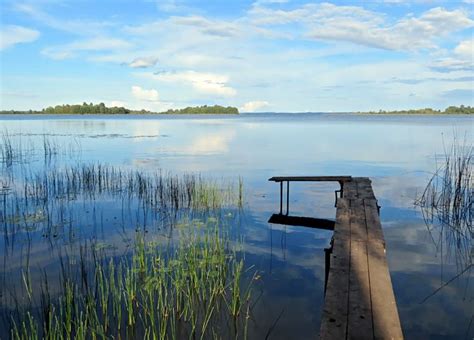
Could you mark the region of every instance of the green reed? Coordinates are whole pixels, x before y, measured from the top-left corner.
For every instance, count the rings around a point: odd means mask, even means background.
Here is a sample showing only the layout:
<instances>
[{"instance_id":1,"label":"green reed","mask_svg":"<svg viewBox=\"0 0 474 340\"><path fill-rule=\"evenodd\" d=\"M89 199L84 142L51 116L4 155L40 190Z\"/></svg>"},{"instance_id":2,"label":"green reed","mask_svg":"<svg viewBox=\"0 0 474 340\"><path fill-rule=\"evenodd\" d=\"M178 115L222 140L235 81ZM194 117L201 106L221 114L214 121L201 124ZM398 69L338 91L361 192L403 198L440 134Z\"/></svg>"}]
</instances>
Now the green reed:
<instances>
[{"instance_id":1,"label":"green reed","mask_svg":"<svg viewBox=\"0 0 474 340\"><path fill-rule=\"evenodd\" d=\"M46 277L43 286L40 312L29 305L23 308L19 306L11 314L11 338L16 339L34 339L38 338L53 339L105 339L138 337L148 339L207 338L217 335L222 338L245 338L250 313L251 287L254 277L245 276L244 262L231 247L229 238L214 228L198 233L189 229L183 231L178 245L168 250L148 242L142 237L137 237L131 258L107 259L91 250L92 255L81 254L81 262L86 262L93 275L85 275L80 266L65 261L62 269L60 290L55 298L51 298ZM81 280L74 280L79 275Z\"/></svg>"},{"instance_id":2,"label":"green reed","mask_svg":"<svg viewBox=\"0 0 474 340\"><path fill-rule=\"evenodd\" d=\"M231 182L204 179L200 175L190 174L179 176L157 172L150 173L136 170L127 170L98 163L72 166L60 168L52 167L37 173L26 172L22 178L15 178L8 182L8 192L1 196L3 208L0 217L0 221L4 226L5 234L13 234L19 231L42 229L45 236L57 237L59 229L67 225L68 221L74 220L73 215L79 201L93 206L100 205L100 200L105 198L120 202L142 216L141 221L137 220L136 225L150 224L165 217L172 224L177 214L193 212L218 211L223 208L243 207L243 182L239 179L238 188Z\"/></svg>"}]
</instances>

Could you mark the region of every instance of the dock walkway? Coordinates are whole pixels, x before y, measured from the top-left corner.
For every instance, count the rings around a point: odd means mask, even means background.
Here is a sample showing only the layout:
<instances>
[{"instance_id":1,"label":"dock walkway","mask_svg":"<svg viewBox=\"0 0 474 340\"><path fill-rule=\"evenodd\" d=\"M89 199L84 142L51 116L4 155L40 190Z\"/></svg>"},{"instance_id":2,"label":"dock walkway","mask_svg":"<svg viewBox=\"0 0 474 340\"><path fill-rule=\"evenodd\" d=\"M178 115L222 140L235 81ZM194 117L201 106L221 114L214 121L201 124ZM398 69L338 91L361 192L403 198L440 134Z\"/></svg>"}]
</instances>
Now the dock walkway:
<instances>
[{"instance_id":1,"label":"dock walkway","mask_svg":"<svg viewBox=\"0 0 474 340\"><path fill-rule=\"evenodd\" d=\"M332 247L320 331L320 339L403 339L403 335L385 254L385 243L379 216L379 208L373 192L370 179L362 177L350 178L343 176L339 179L335 177L320 177L323 180L338 181L341 185L341 191L336 203L336 217ZM273 177L274 182L292 181L293 177ZM315 181L318 177L294 177L298 181Z\"/></svg>"}]
</instances>

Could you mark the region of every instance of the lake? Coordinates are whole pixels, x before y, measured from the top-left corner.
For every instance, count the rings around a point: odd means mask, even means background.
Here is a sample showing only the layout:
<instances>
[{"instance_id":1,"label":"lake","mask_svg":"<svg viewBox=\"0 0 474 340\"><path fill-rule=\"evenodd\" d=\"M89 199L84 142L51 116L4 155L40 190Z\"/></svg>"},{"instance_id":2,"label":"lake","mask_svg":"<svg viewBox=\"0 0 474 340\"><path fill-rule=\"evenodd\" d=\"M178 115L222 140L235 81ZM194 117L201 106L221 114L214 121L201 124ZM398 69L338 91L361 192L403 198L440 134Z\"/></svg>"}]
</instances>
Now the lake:
<instances>
[{"instance_id":1,"label":"lake","mask_svg":"<svg viewBox=\"0 0 474 340\"><path fill-rule=\"evenodd\" d=\"M474 337L474 294L472 260L474 252L471 234L462 246L445 239L445 232L438 224L427 225L421 209L415 204L455 137L461 143L472 145L474 140L474 118L467 116L413 116L306 113L296 114L263 113L259 114L188 116L64 116L60 115L24 116L0 115L0 132L7 133L14 146L23 148L25 153L9 165L2 164L0 175L2 190L4 237L0 240L2 293L0 309L3 313L0 338L7 337L8 320L5 316L11 305L12 292L22 288L26 264L33 282L38 282L47 271L52 287L61 267L60 254L78 255L78 246L91 239L110 256L127 253L135 233L144 230L144 238L176 237L167 222L134 203L124 209L124 201L97 194L93 199L53 198L50 227L46 236L39 204L9 199L22 193L15 192L24 181L67 168L97 165L125 171L159 172L165 176L195 175L202 179L232 186L242 181L244 196L241 208L225 207L221 219L234 240L241 240L241 254L247 269L259 275L252 289L255 299L248 330L250 338L311 338L318 333L324 297L325 248L329 246L332 231L268 224L268 218L279 210L279 185L268 181L271 176L322 175L345 175L369 177L381 209L380 213L387 247L387 258L403 330L406 338L459 339ZM339 186L331 183L300 183L291 185L290 208L291 214L335 219L334 192ZM21 223L14 219L23 218L25 229L9 231L10 226ZM28 205L28 216L21 214L22 204ZM46 140L52 153L46 155Z\"/></svg>"}]
</instances>

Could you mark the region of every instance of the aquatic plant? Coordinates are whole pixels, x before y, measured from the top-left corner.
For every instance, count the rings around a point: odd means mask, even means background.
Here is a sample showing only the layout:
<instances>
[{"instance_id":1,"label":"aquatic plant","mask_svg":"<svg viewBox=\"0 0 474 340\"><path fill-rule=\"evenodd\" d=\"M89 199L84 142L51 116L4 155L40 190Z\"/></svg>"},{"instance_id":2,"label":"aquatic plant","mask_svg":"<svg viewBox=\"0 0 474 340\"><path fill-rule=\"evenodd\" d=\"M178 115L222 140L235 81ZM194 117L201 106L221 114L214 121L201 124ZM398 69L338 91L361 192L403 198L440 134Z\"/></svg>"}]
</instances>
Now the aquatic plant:
<instances>
[{"instance_id":1,"label":"aquatic plant","mask_svg":"<svg viewBox=\"0 0 474 340\"><path fill-rule=\"evenodd\" d=\"M80 213L86 206L88 210L97 211L104 200L112 201L121 212L122 220L124 215L135 219L128 225L145 227L166 221L171 225L183 214L213 212L219 213L220 208L240 208L243 203L243 184L241 179L237 189L232 182L204 179L200 175L190 174L179 176L157 172L151 173L135 170L126 170L116 167L100 164L83 164L61 168L51 167L36 173L26 172L21 180L14 178L5 182L9 190L1 197L4 208L0 218L4 225L4 234L14 234L19 231L40 229L46 237L58 235L54 226L62 227L74 220L82 220L87 217ZM96 226L97 220L91 221Z\"/></svg>"},{"instance_id":2,"label":"aquatic plant","mask_svg":"<svg viewBox=\"0 0 474 340\"><path fill-rule=\"evenodd\" d=\"M4 130L1 135L0 152L0 164L7 167L11 167L13 164L18 163L26 164L40 157L44 159L45 162L50 162L53 158L61 155L70 157L82 154L82 147L80 143L77 139L73 138L67 144L62 145L50 135L46 134L39 135L42 139L41 143L36 143L30 138L25 139L25 137L21 134L11 134L8 130Z\"/></svg>"},{"instance_id":3,"label":"aquatic plant","mask_svg":"<svg viewBox=\"0 0 474 340\"><path fill-rule=\"evenodd\" d=\"M199 338L220 337L245 338L249 319L252 275L247 272L239 250L234 247L219 220L224 215L222 209L236 210L244 204L243 180L237 183L207 179L195 173L178 176L160 171L148 172L96 163L91 164L63 165L51 161L54 157L70 152L50 136L44 135L41 143L25 149L21 136L5 133L1 151L3 168L0 173L0 223L4 239L4 265L0 294L0 337L8 336L14 339L125 338ZM57 267L30 271L31 244L41 240L51 255L59 252L60 276L56 274ZM126 244L124 252L118 256L116 245L98 241L98 233L107 229L105 216L117 222L116 231ZM161 234L161 226L179 226L167 229L166 242L157 243L145 239ZM45 165L37 170L29 165L37 155L45 160ZM20 262L10 265L7 259L20 249L22 254ZM22 163L20 167L10 167L17 162ZM133 234L138 236L133 245Z\"/></svg>"},{"instance_id":4,"label":"aquatic plant","mask_svg":"<svg viewBox=\"0 0 474 340\"><path fill-rule=\"evenodd\" d=\"M15 162L22 162L26 159L31 156L32 150L31 144L27 147L21 139L17 140L13 139L11 134L7 130L3 130L1 135L0 152L0 164L8 167L12 166Z\"/></svg>"},{"instance_id":5,"label":"aquatic plant","mask_svg":"<svg viewBox=\"0 0 474 340\"><path fill-rule=\"evenodd\" d=\"M421 196L417 198L415 204L421 207L422 213L430 232L437 226L440 234L437 242L447 243L450 250L454 249L457 262L462 269L472 265L472 241L474 237L473 219L474 215L474 169L473 146L465 142L461 144L455 138L452 145L445 149L441 164L438 164L436 170L428 182Z\"/></svg>"},{"instance_id":6,"label":"aquatic plant","mask_svg":"<svg viewBox=\"0 0 474 340\"><path fill-rule=\"evenodd\" d=\"M26 306L17 305L13 311L8 311L11 339L44 338L51 339L142 338L147 339L216 338L245 338L251 309L251 287L255 277L244 271L243 259L230 247L229 239L216 228L200 233L188 228L182 235L176 248L164 249L152 242L148 242L141 236L137 237L132 258L106 258L91 247L82 247L79 263L75 264L67 259L61 262L61 280L59 293L53 297L46 275L41 290L40 308L34 308L34 301ZM23 290L28 291L32 288L25 283Z\"/></svg>"}]
</instances>

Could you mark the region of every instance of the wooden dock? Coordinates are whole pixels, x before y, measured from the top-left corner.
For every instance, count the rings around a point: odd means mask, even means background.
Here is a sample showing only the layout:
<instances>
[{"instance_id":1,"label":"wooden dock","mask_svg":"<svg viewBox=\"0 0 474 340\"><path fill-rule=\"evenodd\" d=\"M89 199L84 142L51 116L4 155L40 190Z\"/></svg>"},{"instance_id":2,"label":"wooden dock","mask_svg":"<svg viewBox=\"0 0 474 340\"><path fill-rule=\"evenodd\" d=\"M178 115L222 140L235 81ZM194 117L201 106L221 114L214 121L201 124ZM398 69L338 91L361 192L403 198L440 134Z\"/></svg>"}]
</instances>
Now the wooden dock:
<instances>
[{"instance_id":1,"label":"wooden dock","mask_svg":"<svg viewBox=\"0 0 474 340\"><path fill-rule=\"evenodd\" d=\"M287 189L289 189L289 183L294 178L298 181L321 181L325 180L338 181L341 185L340 195L336 201L336 218L328 271L324 305L319 336L324 339L403 339L403 335L385 254L385 243L379 215L379 208L373 192L370 179L361 177L353 178L330 176L332 177L274 177L269 180L281 183L281 190L283 181L287 181ZM280 201L280 215L282 203Z\"/></svg>"}]
</instances>

